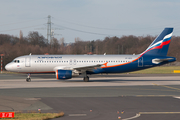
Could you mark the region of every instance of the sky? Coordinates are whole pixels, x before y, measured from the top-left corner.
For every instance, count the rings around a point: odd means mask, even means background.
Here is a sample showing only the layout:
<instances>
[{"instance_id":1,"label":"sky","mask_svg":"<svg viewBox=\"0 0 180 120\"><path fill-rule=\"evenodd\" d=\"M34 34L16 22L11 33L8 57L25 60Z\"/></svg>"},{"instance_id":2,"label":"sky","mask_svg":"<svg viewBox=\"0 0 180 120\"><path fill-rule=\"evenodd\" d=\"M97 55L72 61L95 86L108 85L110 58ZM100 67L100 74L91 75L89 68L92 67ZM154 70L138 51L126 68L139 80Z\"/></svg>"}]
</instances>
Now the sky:
<instances>
[{"instance_id":1,"label":"sky","mask_svg":"<svg viewBox=\"0 0 180 120\"><path fill-rule=\"evenodd\" d=\"M38 31L40 35L42 35L47 39L47 27L48 15L50 15L52 24L51 28L54 30L54 37L58 39L64 38L66 43L71 43L75 41L75 38L78 38L83 41L102 40L106 37L112 37L114 36L121 37L125 35L143 36L150 35L154 36L160 34L162 30L166 27L173 27L174 31L173 35L180 36L180 0L1 0L0 9L0 34L7 34L19 37L20 29L23 33L23 36L26 37L30 32L34 31Z\"/></svg>"}]
</instances>

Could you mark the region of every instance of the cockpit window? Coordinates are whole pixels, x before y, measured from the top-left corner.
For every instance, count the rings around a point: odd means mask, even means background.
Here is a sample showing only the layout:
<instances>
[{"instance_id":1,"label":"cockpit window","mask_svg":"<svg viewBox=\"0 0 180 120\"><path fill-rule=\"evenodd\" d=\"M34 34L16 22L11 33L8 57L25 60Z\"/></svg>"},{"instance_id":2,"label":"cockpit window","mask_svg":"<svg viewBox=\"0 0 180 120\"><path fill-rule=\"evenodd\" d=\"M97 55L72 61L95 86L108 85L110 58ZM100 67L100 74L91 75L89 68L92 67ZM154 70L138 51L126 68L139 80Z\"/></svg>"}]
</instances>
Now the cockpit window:
<instances>
[{"instance_id":1,"label":"cockpit window","mask_svg":"<svg viewBox=\"0 0 180 120\"><path fill-rule=\"evenodd\" d=\"M20 63L20 61L18 60L13 60L14 63Z\"/></svg>"}]
</instances>

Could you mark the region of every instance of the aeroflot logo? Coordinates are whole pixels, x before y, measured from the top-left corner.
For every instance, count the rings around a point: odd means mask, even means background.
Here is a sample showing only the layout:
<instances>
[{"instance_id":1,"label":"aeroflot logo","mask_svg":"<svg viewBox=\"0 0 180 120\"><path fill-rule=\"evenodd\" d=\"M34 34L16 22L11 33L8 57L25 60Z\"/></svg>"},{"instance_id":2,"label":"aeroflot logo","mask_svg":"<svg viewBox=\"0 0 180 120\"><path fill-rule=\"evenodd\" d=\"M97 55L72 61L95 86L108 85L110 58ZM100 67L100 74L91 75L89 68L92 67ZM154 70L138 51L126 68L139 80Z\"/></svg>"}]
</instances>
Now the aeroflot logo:
<instances>
[{"instance_id":1,"label":"aeroflot logo","mask_svg":"<svg viewBox=\"0 0 180 120\"><path fill-rule=\"evenodd\" d=\"M0 118L14 118L14 112L0 112Z\"/></svg>"},{"instance_id":2,"label":"aeroflot logo","mask_svg":"<svg viewBox=\"0 0 180 120\"><path fill-rule=\"evenodd\" d=\"M55 57L57 56L53 57L54 56L50 57L38 57L38 59L58 59L63 57Z\"/></svg>"}]
</instances>

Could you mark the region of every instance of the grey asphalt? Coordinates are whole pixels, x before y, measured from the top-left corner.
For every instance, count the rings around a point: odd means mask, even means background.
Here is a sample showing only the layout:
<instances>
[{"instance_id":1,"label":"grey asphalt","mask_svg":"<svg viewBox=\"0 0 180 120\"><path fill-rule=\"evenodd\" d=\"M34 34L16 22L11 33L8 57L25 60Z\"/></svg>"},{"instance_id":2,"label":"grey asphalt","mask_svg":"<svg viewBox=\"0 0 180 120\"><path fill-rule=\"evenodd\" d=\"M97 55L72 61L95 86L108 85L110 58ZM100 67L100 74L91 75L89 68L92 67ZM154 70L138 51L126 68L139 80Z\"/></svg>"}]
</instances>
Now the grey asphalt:
<instances>
[{"instance_id":1,"label":"grey asphalt","mask_svg":"<svg viewBox=\"0 0 180 120\"><path fill-rule=\"evenodd\" d=\"M92 82L87 83L81 82L81 78L76 78L75 81L71 80L60 82L55 80L53 75L32 75L32 79L36 79L30 83L26 83L24 78L27 75L17 74L0 74L0 112L5 111L21 111L25 112L32 111L36 111L40 108L44 112L58 112L62 111L65 113L65 117L57 118L54 120L67 120L71 119L76 120L116 120L120 117L125 120L129 120L126 118L131 118L134 120L161 120L159 119L168 120L180 120L180 79L178 81L178 74L173 74L167 75L158 74L154 75L154 78L149 79L152 75L139 74L127 75L129 74L113 75L100 75L92 76ZM19 88L14 88L10 85L16 82L19 84ZM27 85L36 86L38 83L48 87L30 87ZM87 86L83 87L73 86L77 84L84 85L91 84L91 86ZM169 79L163 80L158 78L165 76ZM72 84L72 87L63 86L63 84ZM111 81L111 78L104 80L108 77L114 77L113 81ZM147 79L147 81L139 80L142 75L142 79ZM62 85L51 87L54 85L53 83ZM117 86L110 86L117 83ZM143 85L148 82L151 84ZM95 85L100 84L99 87ZM135 115L139 113L139 116ZM152 84L153 83L159 83L157 84ZM51 84L52 86L47 86ZM123 86L120 84L125 84ZM120 112L125 111L122 113Z\"/></svg>"},{"instance_id":2,"label":"grey asphalt","mask_svg":"<svg viewBox=\"0 0 180 120\"><path fill-rule=\"evenodd\" d=\"M60 97L52 98L42 98L42 102L52 107L55 111L62 110L65 112L65 117L61 118L58 119L61 120L68 120L73 119L82 120L87 119L92 120L117 120L119 116L123 119L125 118L129 118L136 115L137 113L142 112L167 112L168 109L168 112L180 111L180 101L177 99L170 97L137 97L127 96L125 97L84 97L80 98L72 97L58 98ZM143 114L139 117L135 119L137 120L156 120L155 118L159 117L160 118L164 120L175 120L173 119L178 118L177 120L180 118L180 114L170 114L170 116L166 114L156 114L157 113L149 115L151 114L144 115ZM121 113L123 110L123 114ZM73 115L75 116L70 116Z\"/></svg>"},{"instance_id":3,"label":"grey asphalt","mask_svg":"<svg viewBox=\"0 0 180 120\"><path fill-rule=\"evenodd\" d=\"M180 72L179 74L104 74L100 75L102 74L89 75L91 81L91 78L106 77L113 77L111 78L116 77L146 77L157 76L155 77L162 76L180 76ZM9 74L3 73L5 74L0 74L0 80L13 79L26 79L27 75L28 74L12 74L14 73ZM31 74L31 78L34 79L40 78L41 79L55 78L55 74ZM83 76L79 76L76 78L80 78L78 79L83 80L82 77Z\"/></svg>"}]
</instances>

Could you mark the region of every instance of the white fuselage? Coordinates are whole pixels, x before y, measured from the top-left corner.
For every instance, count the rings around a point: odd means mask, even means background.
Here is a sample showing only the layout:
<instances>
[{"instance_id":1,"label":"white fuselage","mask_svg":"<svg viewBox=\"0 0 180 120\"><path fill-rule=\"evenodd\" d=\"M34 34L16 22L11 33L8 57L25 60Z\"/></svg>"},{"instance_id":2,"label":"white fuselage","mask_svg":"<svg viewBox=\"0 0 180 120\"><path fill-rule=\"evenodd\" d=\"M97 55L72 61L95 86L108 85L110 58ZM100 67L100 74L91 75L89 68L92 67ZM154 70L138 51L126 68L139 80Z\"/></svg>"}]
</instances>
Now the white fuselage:
<instances>
[{"instance_id":1,"label":"white fuselage","mask_svg":"<svg viewBox=\"0 0 180 120\"><path fill-rule=\"evenodd\" d=\"M139 57L139 55L25 55L27 56L23 56L15 58L12 62L7 65L6 64L6 69L10 71L16 72L31 73L50 73L54 72L58 69L68 69L73 70L74 68L78 68L83 66L87 66L100 65L107 63L106 66L111 66L123 64L131 62Z\"/></svg>"}]
</instances>

